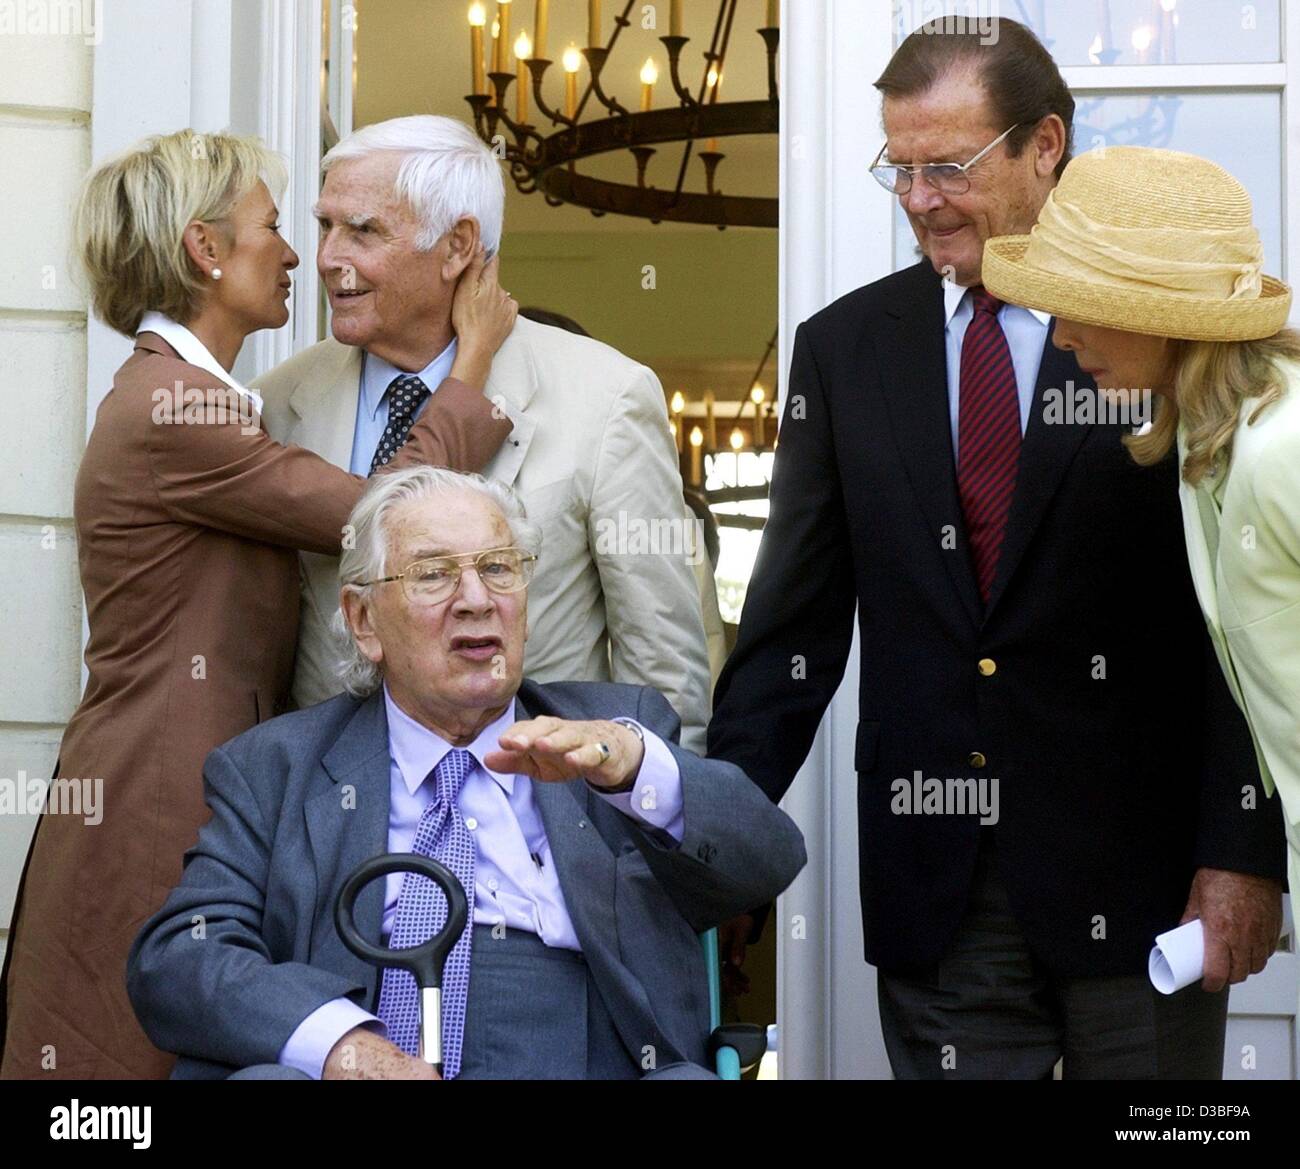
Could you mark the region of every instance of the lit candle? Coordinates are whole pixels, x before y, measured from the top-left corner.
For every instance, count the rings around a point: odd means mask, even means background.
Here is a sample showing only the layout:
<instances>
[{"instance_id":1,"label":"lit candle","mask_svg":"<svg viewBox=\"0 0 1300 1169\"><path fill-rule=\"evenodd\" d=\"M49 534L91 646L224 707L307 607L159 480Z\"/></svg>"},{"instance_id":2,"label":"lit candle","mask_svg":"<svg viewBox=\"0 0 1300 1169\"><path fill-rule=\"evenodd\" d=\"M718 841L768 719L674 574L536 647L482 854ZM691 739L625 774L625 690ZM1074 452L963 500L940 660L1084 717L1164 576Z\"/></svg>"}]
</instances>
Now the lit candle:
<instances>
[{"instance_id":1,"label":"lit candle","mask_svg":"<svg viewBox=\"0 0 1300 1169\"><path fill-rule=\"evenodd\" d=\"M771 28L775 28L779 26L779 0L768 0L767 5L767 20L766 27Z\"/></svg>"},{"instance_id":2,"label":"lit candle","mask_svg":"<svg viewBox=\"0 0 1300 1169\"><path fill-rule=\"evenodd\" d=\"M712 390L707 390L705 395L706 422L709 450L717 451L717 437L715 413L715 398Z\"/></svg>"},{"instance_id":3,"label":"lit candle","mask_svg":"<svg viewBox=\"0 0 1300 1169\"><path fill-rule=\"evenodd\" d=\"M563 66L566 76L566 95L565 114L567 118L572 119L576 116L578 103L577 90L577 75L581 66L582 58L577 46L572 44L565 51L563 55Z\"/></svg>"},{"instance_id":4,"label":"lit candle","mask_svg":"<svg viewBox=\"0 0 1300 1169\"><path fill-rule=\"evenodd\" d=\"M684 420L683 415L685 407L685 398L683 393L679 390L672 395L670 406L672 417L672 428L676 441L677 450L680 455L684 449L684 436L683 432Z\"/></svg>"},{"instance_id":5,"label":"lit candle","mask_svg":"<svg viewBox=\"0 0 1300 1169\"><path fill-rule=\"evenodd\" d=\"M548 16L549 0L536 0L535 23L535 35L536 39L535 50L536 57L544 59L546 55L546 45L548 29Z\"/></svg>"},{"instance_id":6,"label":"lit candle","mask_svg":"<svg viewBox=\"0 0 1300 1169\"><path fill-rule=\"evenodd\" d=\"M529 107L528 94L530 72L526 63L532 55L532 44L526 31L521 31L515 43L514 51L517 59L517 106L516 121L522 124L527 124Z\"/></svg>"},{"instance_id":7,"label":"lit candle","mask_svg":"<svg viewBox=\"0 0 1300 1169\"><path fill-rule=\"evenodd\" d=\"M499 30L497 41L497 57L495 63L495 69L500 72L508 71L508 67L510 11L511 0L499 0L497 18Z\"/></svg>"},{"instance_id":8,"label":"lit candle","mask_svg":"<svg viewBox=\"0 0 1300 1169\"><path fill-rule=\"evenodd\" d=\"M640 77L642 84L642 101L641 106L642 112L649 112L653 107L653 90L658 78L658 70L652 58L648 58L641 70Z\"/></svg>"},{"instance_id":9,"label":"lit candle","mask_svg":"<svg viewBox=\"0 0 1300 1169\"><path fill-rule=\"evenodd\" d=\"M702 483L702 448L704 437L701 429L698 425L692 428L689 438L691 450L690 482L697 487Z\"/></svg>"},{"instance_id":10,"label":"lit candle","mask_svg":"<svg viewBox=\"0 0 1300 1169\"><path fill-rule=\"evenodd\" d=\"M601 47L601 5L600 0L589 0L588 39L589 47Z\"/></svg>"},{"instance_id":11,"label":"lit candle","mask_svg":"<svg viewBox=\"0 0 1300 1169\"><path fill-rule=\"evenodd\" d=\"M683 0L671 0L670 21L670 34L675 37L682 36L683 20Z\"/></svg>"},{"instance_id":12,"label":"lit candle","mask_svg":"<svg viewBox=\"0 0 1300 1169\"><path fill-rule=\"evenodd\" d=\"M494 17L491 28L491 34L493 42L492 47L492 68L493 72L499 72L501 65L500 20Z\"/></svg>"},{"instance_id":13,"label":"lit candle","mask_svg":"<svg viewBox=\"0 0 1300 1169\"><path fill-rule=\"evenodd\" d=\"M485 71L483 51L483 33L486 22L486 10L480 0L476 0L469 8L469 21L471 28L471 48L473 87L472 92L477 95L486 93Z\"/></svg>"},{"instance_id":14,"label":"lit candle","mask_svg":"<svg viewBox=\"0 0 1300 1169\"><path fill-rule=\"evenodd\" d=\"M765 445L765 420L764 416L765 388L760 384L756 384L752 389L750 397L755 406L755 445L760 448Z\"/></svg>"}]
</instances>

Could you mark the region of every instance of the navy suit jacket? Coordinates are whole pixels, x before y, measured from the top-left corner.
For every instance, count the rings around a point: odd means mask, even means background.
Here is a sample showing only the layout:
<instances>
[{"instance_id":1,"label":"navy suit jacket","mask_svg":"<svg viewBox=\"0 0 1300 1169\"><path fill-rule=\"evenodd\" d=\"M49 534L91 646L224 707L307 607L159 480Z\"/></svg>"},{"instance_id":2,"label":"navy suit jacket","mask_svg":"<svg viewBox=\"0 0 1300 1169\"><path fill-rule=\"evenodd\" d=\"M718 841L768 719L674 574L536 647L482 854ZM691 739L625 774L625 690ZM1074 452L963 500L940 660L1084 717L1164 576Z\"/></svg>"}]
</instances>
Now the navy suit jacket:
<instances>
[{"instance_id":1,"label":"navy suit jacket","mask_svg":"<svg viewBox=\"0 0 1300 1169\"><path fill-rule=\"evenodd\" d=\"M137 937L128 962L128 991L143 1028L158 1047L180 1055L176 1078L220 1076L246 1066L273 1062L295 1028L317 1007L342 995L373 1011L381 973L348 951L334 928L334 909L340 886L360 862L387 851L390 775L386 714L381 692L361 702L345 695L260 725L212 752L205 765L205 790L213 814L186 858L181 882ZM589 969L630 1054L639 1064L647 1047L654 1049L657 1066L684 1060L704 1064L709 1022L707 981L697 934L784 890L806 861L800 830L738 769L725 762L703 760L676 745L680 721L665 699L650 688L604 683L538 684L525 680L517 696L520 718L551 715L572 720L631 716L667 742L681 770L685 828L682 843L634 822L578 781L561 784L533 783L565 900ZM357 927L377 946L381 941L383 881L365 887L356 906Z\"/></svg>"}]
</instances>

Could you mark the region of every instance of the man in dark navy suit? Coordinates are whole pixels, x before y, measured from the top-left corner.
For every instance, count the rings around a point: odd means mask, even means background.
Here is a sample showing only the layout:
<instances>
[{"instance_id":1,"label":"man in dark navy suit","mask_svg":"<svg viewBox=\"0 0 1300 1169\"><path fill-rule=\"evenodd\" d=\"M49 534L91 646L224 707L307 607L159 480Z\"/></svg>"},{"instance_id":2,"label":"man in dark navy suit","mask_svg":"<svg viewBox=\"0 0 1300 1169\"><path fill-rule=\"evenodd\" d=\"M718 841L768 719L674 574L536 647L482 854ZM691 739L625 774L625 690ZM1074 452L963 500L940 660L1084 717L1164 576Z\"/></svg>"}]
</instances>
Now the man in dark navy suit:
<instances>
[{"instance_id":1,"label":"man in dark navy suit","mask_svg":"<svg viewBox=\"0 0 1300 1169\"><path fill-rule=\"evenodd\" d=\"M879 968L880 1018L897 1077L1048 1078L1061 1058L1068 1077L1218 1077L1222 1069L1228 985L1262 968L1278 939L1284 847L1276 803L1263 797L1246 727L1221 678L1195 601L1182 541L1175 465L1139 469L1120 442L1127 424L1051 409L1063 396L1096 393L1087 372L1051 343L1051 319L992 299L979 284L984 240L1029 231L1070 156L1074 102L1050 55L1024 26L1001 19L994 38L925 28L906 40L880 80L887 143L872 173L901 200L926 259L845 297L806 322L796 336L767 527L735 650L717 686L709 752L737 764L776 801L792 782L844 672L856 609L862 641L857 749L864 956ZM1146 978L1146 957L1156 934L1197 916L1204 922L1205 980L1166 998Z\"/></svg>"}]
</instances>

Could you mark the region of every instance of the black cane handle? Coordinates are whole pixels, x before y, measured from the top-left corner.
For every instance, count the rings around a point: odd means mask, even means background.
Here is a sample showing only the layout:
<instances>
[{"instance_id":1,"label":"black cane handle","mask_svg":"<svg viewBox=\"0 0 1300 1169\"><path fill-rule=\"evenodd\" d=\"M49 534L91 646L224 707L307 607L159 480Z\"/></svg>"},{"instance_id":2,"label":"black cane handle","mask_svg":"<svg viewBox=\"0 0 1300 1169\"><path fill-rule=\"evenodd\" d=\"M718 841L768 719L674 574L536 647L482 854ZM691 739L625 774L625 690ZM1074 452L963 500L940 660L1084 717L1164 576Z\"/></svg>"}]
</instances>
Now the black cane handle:
<instances>
[{"instance_id":1,"label":"black cane handle","mask_svg":"<svg viewBox=\"0 0 1300 1169\"><path fill-rule=\"evenodd\" d=\"M363 960L379 967L394 967L411 972L420 988L440 988L445 959L463 932L468 916L468 904L465 890L456 876L443 865L429 857L412 853L394 853L375 857L362 863L343 883L335 909L335 922L339 935L350 950ZM442 890L448 903L447 919L441 930L426 942L409 948L392 949L370 943L358 932L354 918L355 903L363 887L378 878L396 872L413 872L434 881Z\"/></svg>"}]
</instances>

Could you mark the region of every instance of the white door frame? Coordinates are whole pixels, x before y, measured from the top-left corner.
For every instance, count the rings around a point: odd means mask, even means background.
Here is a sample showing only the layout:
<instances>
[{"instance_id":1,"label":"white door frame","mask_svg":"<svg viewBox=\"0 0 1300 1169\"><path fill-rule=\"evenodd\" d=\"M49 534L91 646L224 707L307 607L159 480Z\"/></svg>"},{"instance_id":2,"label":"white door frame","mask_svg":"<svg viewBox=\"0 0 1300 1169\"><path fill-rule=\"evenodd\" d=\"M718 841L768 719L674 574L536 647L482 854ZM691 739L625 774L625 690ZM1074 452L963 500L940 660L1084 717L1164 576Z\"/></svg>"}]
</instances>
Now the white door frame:
<instances>
[{"instance_id":1,"label":"white door frame","mask_svg":"<svg viewBox=\"0 0 1300 1169\"><path fill-rule=\"evenodd\" d=\"M781 63L780 379L784 395L796 326L839 296L891 272L893 200L867 187L860 138L880 124L880 100L870 83L883 70L892 50L891 6L848 0L784 4ZM874 970L864 962L858 882L857 783L853 760L857 713L858 645L856 631L843 682L828 710L808 759L782 805L804 831L809 864L780 902L769 928L778 929L778 1011L781 1079L888 1077L890 1073L878 1022Z\"/></svg>"}]
</instances>

